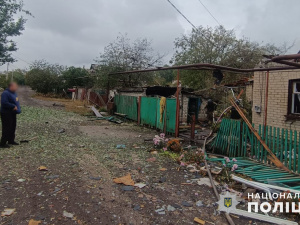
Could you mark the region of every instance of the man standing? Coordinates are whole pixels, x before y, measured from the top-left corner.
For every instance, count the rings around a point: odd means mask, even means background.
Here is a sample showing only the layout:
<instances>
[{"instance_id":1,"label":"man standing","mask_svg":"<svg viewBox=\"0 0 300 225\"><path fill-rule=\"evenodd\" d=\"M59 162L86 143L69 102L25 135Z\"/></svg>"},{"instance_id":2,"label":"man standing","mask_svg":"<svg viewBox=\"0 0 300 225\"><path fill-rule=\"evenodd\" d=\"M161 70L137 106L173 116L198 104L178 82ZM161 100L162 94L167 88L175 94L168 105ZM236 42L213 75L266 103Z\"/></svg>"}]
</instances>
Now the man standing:
<instances>
[{"instance_id":1,"label":"man standing","mask_svg":"<svg viewBox=\"0 0 300 225\"><path fill-rule=\"evenodd\" d=\"M19 100L16 93L18 86L15 82L11 82L13 83L10 83L7 89L2 93L1 98L1 110L2 132L2 136L0 144L0 148L7 148L11 147L7 144L14 145L19 145L19 144L15 142L16 119L16 115L21 113L21 109L20 107Z\"/></svg>"}]
</instances>

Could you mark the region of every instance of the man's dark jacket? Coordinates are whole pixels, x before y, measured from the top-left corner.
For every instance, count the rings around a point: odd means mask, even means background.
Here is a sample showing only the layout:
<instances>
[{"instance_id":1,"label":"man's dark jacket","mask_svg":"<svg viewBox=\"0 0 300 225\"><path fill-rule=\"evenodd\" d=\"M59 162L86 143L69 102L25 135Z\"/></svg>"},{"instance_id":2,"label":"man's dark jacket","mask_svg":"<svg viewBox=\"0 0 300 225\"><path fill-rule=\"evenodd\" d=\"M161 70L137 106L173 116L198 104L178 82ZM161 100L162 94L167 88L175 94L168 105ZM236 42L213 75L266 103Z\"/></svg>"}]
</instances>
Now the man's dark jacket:
<instances>
[{"instance_id":1,"label":"man's dark jacket","mask_svg":"<svg viewBox=\"0 0 300 225\"><path fill-rule=\"evenodd\" d=\"M5 89L1 96L1 113L13 113L20 114L21 112L21 110L19 100L17 95L15 92L11 92L9 89ZM17 106L17 110L16 111L12 110Z\"/></svg>"}]
</instances>

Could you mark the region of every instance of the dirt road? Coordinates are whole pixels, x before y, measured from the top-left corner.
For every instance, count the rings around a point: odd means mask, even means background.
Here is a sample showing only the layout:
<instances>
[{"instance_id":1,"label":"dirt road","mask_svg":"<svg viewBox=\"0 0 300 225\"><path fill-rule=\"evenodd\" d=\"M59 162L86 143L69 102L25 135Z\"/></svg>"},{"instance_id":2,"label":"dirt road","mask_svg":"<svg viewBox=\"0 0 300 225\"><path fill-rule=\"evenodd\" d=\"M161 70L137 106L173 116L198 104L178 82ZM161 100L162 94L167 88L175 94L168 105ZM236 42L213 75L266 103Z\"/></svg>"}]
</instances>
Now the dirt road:
<instances>
[{"instance_id":1,"label":"dirt road","mask_svg":"<svg viewBox=\"0 0 300 225\"><path fill-rule=\"evenodd\" d=\"M53 102L43 101L31 98L33 92L27 87L20 89L19 96L22 106L22 113L18 118L17 140L34 140L9 149L0 150L0 212L9 207L15 209L15 214L0 218L0 224L27 225L30 219L34 219L44 224L87 224L91 225L104 224L194 224L193 219L197 217L215 224L227 224L226 219L216 211L216 199L211 188L205 185L199 185L193 181L202 180L201 175L190 172L186 169L182 168L178 171L178 165L169 158L162 155L153 155L148 151L153 147L151 143L144 143L144 138L153 138L156 132L147 128L139 127L131 123L125 123L118 125L105 121L88 121L88 118L53 107ZM130 173L136 183L143 183L147 185L142 188L129 188L113 182L113 178L123 176ZM247 220L235 219L238 224L252 223ZM39 166L45 166L47 170L39 171ZM115 147L118 145L125 145L124 149ZM154 157L155 161L150 162L146 160Z\"/></svg>"}]
</instances>

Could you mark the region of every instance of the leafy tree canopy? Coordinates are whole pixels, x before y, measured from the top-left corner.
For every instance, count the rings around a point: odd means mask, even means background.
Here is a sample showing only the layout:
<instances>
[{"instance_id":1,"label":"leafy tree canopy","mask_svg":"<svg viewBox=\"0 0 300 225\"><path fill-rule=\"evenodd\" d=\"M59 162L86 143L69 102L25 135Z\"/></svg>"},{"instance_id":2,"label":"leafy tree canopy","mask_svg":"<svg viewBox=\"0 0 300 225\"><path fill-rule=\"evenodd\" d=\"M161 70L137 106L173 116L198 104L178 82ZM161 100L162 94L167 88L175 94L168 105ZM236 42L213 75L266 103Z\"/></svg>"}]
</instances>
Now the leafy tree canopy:
<instances>
[{"instance_id":1,"label":"leafy tree canopy","mask_svg":"<svg viewBox=\"0 0 300 225\"><path fill-rule=\"evenodd\" d=\"M212 28L205 28L200 26L197 30L193 29L191 33L176 39L175 46L176 51L173 57L174 64L179 65L199 63L207 63L239 68L254 68L261 60L263 54L281 54L285 51L284 47L279 48L271 44L261 44L244 38L240 39L236 37L234 30L226 30L224 27L220 26L214 29ZM212 71L181 71L181 79L184 85L195 89L211 87L214 79L212 75ZM225 81L231 81L241 75L225 73Z\"/></svg>"},{"instance_id":2,"label":"leafy tree canopy","mask_svg":"<svg viewBox=\"0 0 300 225\"><path fill-rule=\"evenodd\" d=\"M0 65L9 62L13 62L15 61L11 54L13 52L17 50L16 43L12 39L13 37L21 35L21 31L23 31L26 20L22 15L17 18L15 17L21 13L26 14L31 14L29 12L23 9L23 0L1 0L0 3L0 60Z\"/></svg>"},{"instance_id":3,"label":"leafy tree canopy","mask_svg":"<svg viewBox=\"0 0 300 225\"><path fill-rule=\"evenodd\" d=\"M95 60L98 63L97 72L99 76L97 82L97 86L106 87L109 79L110 87L114 87L121 86L130 87L138 85L143 85L150 81L152 81L152 77L147 74L135 74L129 75L111 76L108 78L108 74L112 72L135 70L145 69L151 67L156 66L160 64L163 57L159 54L154 52L151 45L151 41L145 38L141 39L137 39L133 42L125 35L120 35L116 40L105 47L103 52L100 54L99 58Z\"/></svg>"},{"instance_id":4,"label":"leafy tree canopy","mask_svg":"<svg viewBox=\"0 0 300 225\"><path fill-rule=\"evenodd\" d=\"M63 88L64 85L62 81L61 77L63 73L66 69L66 67L56 64L51 64L43 60L39 60L41 61L35 61L31 66L29 71L27 72L26 77L26 84L28 85L34 90L40 93L46 94L49 93L56 93Z\"/></svg>"},{"instance_id":5,"label":"leafy tree canopy","mask_svg":"<svg viewBox=\"0 0 300 225\"><path fill-rule=\"evenodd\" d=\"M64 81L66 88L72 88L73 86L86 87L91 87L93 83L89 73L86 69L82 68L70 67L68 69L63 72L63 74L62 78Z\"/></svg>"}]
</instances>

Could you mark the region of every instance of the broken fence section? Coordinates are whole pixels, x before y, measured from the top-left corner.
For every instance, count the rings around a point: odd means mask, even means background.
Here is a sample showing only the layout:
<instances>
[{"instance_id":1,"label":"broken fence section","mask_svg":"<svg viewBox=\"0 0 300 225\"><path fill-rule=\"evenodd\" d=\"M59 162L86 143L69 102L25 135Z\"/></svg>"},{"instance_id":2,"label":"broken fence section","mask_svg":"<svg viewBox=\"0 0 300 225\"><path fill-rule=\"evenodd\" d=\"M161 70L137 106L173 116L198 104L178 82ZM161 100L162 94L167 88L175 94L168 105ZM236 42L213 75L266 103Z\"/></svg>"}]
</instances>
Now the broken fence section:
<instances>
[{"instance_id":1,"label":"broken fence section","mask_svg":"<svg viewBox=\"0 0 300 225\"><path fill-rule=\"evenodd\" d=\"M239 120L223 119L215 140L212 145L216 152L231 157L248 157L267 164L271 164L268 158L269 153L264 148L247 126L245 122ZM258 127L253 126L258 132L260 136L281 162L290 170L294 172L300 173L300 146L299 142L300 138L300 132L268 126L259 125Z\"/></svg>"}]
</instances>

